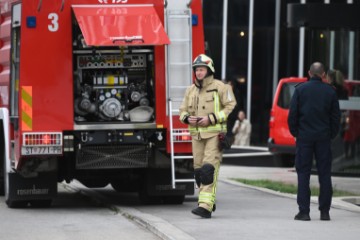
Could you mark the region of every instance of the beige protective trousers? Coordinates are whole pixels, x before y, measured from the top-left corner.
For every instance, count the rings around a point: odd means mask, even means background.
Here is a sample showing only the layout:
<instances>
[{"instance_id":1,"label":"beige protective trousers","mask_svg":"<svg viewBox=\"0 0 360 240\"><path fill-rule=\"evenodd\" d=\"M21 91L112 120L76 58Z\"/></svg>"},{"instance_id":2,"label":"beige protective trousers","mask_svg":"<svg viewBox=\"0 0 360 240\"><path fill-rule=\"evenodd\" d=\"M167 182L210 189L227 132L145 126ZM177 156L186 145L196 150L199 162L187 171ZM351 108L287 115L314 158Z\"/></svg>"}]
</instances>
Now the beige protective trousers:
<instances>
[{"instance_id":1,"label":"beige protective trousers","mask_svg":"<svg viewBox=\"0 0 360 240\"><path fill-rule=\"evenodd\" d=\"M210 211L212 211L216 198L216 192L218 176L220 164L222 160L222 151L219 151L218 144L219 140L217 135L206 139L197 140L193 138L192 143L193 154L194 162L194 169L199 169L205 164L211 164L215 169L213 179L213 183L206 185L202 184L200 185L198 202L200 207L204 208Z\"/></svg>"}]
</instances>

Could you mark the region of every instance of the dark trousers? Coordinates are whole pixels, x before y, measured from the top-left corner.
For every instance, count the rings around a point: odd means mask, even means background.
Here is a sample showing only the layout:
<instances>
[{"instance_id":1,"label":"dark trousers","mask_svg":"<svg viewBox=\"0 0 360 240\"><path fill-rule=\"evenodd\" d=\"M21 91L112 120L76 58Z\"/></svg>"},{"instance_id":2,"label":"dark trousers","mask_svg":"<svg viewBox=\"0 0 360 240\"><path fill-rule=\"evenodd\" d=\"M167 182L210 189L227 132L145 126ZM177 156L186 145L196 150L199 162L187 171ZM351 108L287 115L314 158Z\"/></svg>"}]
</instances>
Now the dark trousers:
<instances>
[{"instance_id":1,"label":"dark trousers","mask_svg":"<svg viewBox=\"0 0 360 240\"><path fill-rule=\"evenodd\" d=\"M298 177L298 186L297 201L300 211L306 213L310 213L310 199L311 193L309 184L313 158L315 156L316 163L316 167L318 172L318 176L320 188L319 201L319 211L329 211L331 205L332 193L331 170L332 155L331 152L331 141L329 138L328 140L316 141L311 141L297 140L296 145L296 154L295 165Z\"/></svg>"}]
</instances>

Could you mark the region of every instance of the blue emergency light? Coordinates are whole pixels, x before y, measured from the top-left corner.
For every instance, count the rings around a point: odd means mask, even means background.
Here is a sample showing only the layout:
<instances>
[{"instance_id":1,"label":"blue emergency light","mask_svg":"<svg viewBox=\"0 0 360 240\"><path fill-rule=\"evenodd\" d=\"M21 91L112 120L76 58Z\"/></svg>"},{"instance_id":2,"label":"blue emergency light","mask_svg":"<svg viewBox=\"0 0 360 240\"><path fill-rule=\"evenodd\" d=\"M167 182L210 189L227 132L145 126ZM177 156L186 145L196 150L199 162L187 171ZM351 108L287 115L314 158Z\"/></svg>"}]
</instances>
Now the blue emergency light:
<instances>
[{"instance_id":1,"label":"blue emergency light","mask_svg":"<svg viewBox=\"0 0 360 240\"><path fill-rule=\"evenodd\" d=\"M198 15L194 14L192 14L192 26L197 26L198 24Z\"/></svg>"},{"instance_id":2,"label":"blue emergency light","mask_svg":"<svg viewBox=\"0 0 360 240\"><path fill-rule=\"evenodd\" d=\"M26 19L26 26L29 28L35 28L36 26L36 17L34 16L28 16Z\"/></svg>"}]
</instances>

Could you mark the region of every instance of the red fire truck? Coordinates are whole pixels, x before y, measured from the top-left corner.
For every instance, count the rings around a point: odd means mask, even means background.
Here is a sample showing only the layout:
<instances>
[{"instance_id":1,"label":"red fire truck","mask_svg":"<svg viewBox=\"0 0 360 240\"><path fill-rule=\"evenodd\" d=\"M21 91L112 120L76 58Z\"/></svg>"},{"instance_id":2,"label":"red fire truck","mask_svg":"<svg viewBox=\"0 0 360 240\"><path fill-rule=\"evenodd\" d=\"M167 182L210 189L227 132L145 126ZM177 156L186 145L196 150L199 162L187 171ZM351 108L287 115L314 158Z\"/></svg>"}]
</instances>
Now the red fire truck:
<instances>
[{"instance_id":1,"label":"red fire truck","mask_svg":"<svg viewBox=\"0 0 360 240\"><path fill-rule=\"evenodd\" d=\"M185 126L180 123L176 112L186 88L192 83L191 59L204 51L201 0L54 0L50 1L34 0L0 0L1 6L0 33L0 153L2 157L0 167L0 192L4 195L8 207L49 206L57 193L57 183L64 181L68 183L75 179L88 187L103 187L109 184L117 191L138 191L141 201L160 201L172 203L182 203L186 194L194 194L191 156L185 156L191 152L190 138Z\"/></svg>"}]
</instances>

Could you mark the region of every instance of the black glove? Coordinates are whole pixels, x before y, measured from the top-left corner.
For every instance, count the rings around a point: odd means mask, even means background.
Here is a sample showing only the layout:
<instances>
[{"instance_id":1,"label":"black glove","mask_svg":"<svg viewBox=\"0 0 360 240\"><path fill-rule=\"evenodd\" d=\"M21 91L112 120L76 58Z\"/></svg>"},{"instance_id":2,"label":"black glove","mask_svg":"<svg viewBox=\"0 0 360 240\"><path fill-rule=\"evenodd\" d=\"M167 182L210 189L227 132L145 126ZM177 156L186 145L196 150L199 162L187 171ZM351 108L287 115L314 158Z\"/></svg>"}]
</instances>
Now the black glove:
<instances>
[{"instance_id":1,"label":"black glove","mask_svg":"<svg viewBox=\"0 0 360 240\"><path fill-rule=\"evenodd\" d=\"M228 135L224 133L219 133L218 137L219 139L219 146L218 146L220 151L222 151L224 149L230 149L232 144L233 144L234 140L234 137L232 135Z\"/></svg>"}]
</instances>

